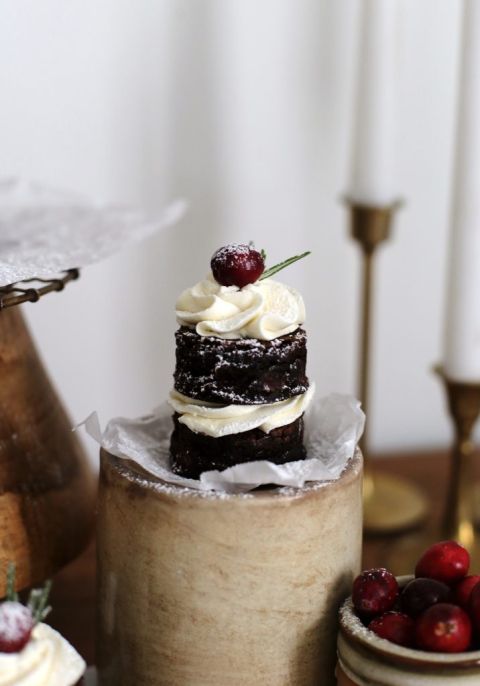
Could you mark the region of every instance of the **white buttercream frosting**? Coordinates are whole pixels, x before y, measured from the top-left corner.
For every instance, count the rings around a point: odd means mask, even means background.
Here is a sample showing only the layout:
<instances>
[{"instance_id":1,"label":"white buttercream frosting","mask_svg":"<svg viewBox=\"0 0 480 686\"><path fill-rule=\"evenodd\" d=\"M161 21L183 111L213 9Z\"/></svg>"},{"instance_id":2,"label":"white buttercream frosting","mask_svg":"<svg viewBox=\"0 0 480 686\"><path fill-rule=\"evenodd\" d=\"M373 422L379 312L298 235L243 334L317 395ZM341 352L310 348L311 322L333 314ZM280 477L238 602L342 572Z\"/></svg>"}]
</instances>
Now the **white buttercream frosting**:
<instances>
[{"instance_id":1,"label":"white buttercream frosting","mask_svg":"<svg viewBox=\"0 0 480 686\"><path fill-rule=\"evenodd\" d=\"M256 338L260 340L271 340L295 331L305 321L305 308L303 299L299 292L293 288L270 279L259 281L241 288L234 286L222 286L210 275L182 293L176 303L177 322L181 325L195 327L197 333L202 336L212 336L225 339Z\"/></svg>"},{"instance_id":2,"label":"white buttercream frosting","mask_svg":"<svg viewBox=\"0 0 480 686\"><path fill-rule=\"evenodd\" d=\"M84 661L71 645L57 632L48 625L41 623L34 628L30 641L21 652L12 654L0 653L0 686L74 686L84 673L86 666Z\"/></svg>"},{"instance_id":3,"label":"white buttercream frosting","mask_svg":"<svg viewBox=\"0 0 480 686\"><path fill-rule=\"evenodd\" d=\"M315 389L313 382L305 393L285 400L269 404L255 405L221 405L195 400L181 394L175 390L171 391L169 401L174 410L180 415L179 422L185 424L192 432L204 434L216 438L227 435L245 432L257 428L267 433L278 427L287 425L293 422L303 414L312 399Z\"/></svg>"}]
</instances>

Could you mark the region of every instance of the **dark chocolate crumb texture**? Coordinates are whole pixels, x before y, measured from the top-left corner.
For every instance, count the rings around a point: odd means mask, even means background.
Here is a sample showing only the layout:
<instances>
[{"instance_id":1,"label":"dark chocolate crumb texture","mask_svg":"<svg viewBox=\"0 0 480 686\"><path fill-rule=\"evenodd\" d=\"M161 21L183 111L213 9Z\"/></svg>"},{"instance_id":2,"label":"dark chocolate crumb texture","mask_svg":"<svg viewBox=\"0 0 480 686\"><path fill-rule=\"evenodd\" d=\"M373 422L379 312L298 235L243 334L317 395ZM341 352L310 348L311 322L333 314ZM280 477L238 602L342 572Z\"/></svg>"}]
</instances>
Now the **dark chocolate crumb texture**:
<instances>
[{"instance_id":1,"label":"dark chocolate crumb texture","mask_svg":"<svg viewBox=\"0 0 480 686\"><path fill-rule=\"evenodd\" d=\"M306 458L303 443L303 414L315 390L306 377L306 334L302 326L305 315L303 300L295 289L270 279L271 275L307 254L291 258L267 270L264 263L265 253L246 245L229 245L216 252L211 261L212 274L181 294L176 305L177 317L180 327L176 333L176 365L170 402L174 410L174 429L171 440L172 469L178 474L197 479L203 471L220 470L242 463L258 460L267 460L279 464Z\"/></svg>"},{"instance_id":2,"label":"dark chocolate crumb texture","mask_svg":"<svg viewBox=\"0 0 480 686\"><path fill-rule=\"evenodd\" d=\"M231 434L216 438L193 432L184 425L179 422L179 415L174 414L174 429L171 440L172 469L176 473L188 478L198 479L203 471L216 470L220 471L238 464L258 460L267 460L276 464L281 464L305 458L305 449L303 445L304 426L302 417L287 425L279 427L267 433L257 428L241 433Z\"/></svg>"},{"instance_id":3,"label":"dark chocolate crumb texture","mask_svg":"<svg viewBox=\"0 0 480 686\"><path fill-rule=\"evenodd\" d=\"M194 399L223 404L259 404L280 401L306 392L309 386L306 374L306 332L300 328L290 334L268 341L249 338L236 340L225 340L220 338L199 336L195 331L186 327L181 327L176 333L176 368L174 376L174 386L177 391Z\"/></svg>"}]
</instances>

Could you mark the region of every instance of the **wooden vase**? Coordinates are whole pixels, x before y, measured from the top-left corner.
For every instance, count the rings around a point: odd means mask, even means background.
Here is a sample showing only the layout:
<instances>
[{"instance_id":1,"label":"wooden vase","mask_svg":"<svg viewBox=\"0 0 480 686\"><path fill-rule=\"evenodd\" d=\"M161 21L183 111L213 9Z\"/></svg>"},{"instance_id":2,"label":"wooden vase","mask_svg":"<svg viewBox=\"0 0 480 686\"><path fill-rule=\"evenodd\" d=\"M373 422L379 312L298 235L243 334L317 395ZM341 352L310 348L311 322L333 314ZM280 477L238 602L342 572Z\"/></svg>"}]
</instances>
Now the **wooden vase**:
<instances>
[{"instance_id":1,"label":"wooden vase","mask_svg":"<svg viewBox=\"0 0 480 686\"><path fill-rule=\"evenodd\" d=\"M265 489L246 495L209 494L170 486L143 474L133 465L102 451L98 527L98 663L100 686L283 686L332 686L335 682L337 615L340 603L350 592L352 581L360 569L362 521L361 456L359 452L338 481L301 489Z\"/></svg>"},{"instance_id":2,"label":"wooden vase","mask_svg":"<svg viewBox=\"0 0 480 686\"><path fill-rule=\"evenodd\" d=\"M17 589L40 583L80 553L87 543L92 530L96 495L95 478L77 437L37 353L19 307L14 307L0 311L0 597L5 593L5 573L9 562L15 563L17 572Z\"/></svg>"}]
</instances>

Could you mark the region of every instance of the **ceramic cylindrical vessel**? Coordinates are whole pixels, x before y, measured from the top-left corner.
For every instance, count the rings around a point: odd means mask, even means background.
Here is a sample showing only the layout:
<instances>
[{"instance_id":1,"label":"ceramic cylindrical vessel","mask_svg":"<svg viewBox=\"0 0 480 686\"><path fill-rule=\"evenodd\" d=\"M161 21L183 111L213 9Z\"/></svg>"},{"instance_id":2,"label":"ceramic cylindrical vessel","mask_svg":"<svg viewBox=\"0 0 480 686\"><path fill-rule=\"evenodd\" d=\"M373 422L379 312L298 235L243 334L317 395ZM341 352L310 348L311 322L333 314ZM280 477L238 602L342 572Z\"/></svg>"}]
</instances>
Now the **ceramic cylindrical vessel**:
<instances>
[{"instance_id":1,"label":"ceramic cylindrical vessel","mask_svg":"<svg viewBox=\"0 0 480 686\"><path fill-rule=\"evenodd\" d=\"M208 494L172 486L140 473L137 467L102 451L98 529L99 588L98 665L101 686L328 686L335 683L335 649L338 609L360 567L362 522L361 478L362 458L358 452L339 480L302 489L267 489L244 495Z\"/></svg>"},{"instance_id":2,"label":"ceramic cylindrical vessel","mask_svg":"<svg viewBox=\"0 0 480 686\"><path fill-rule=\"evenodd\" d=\"M380 638L366 629L355 613L350 598L343 605L340 614L340 627L338 639L338 663L337 668L338 686L478 686L480 682L480 650L458 654L432 653L402 647ZM399 577L401 587L413 577Z\"/></svg>"}]
</instances>

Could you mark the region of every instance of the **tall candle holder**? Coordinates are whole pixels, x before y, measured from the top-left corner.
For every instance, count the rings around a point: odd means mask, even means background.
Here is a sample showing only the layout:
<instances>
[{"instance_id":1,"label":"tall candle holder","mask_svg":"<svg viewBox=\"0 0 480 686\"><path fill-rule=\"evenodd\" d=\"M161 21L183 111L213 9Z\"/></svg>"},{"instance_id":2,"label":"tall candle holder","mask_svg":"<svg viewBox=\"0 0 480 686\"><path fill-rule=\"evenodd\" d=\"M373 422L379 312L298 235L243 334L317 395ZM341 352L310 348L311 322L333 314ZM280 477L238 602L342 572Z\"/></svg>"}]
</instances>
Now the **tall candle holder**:
<instances>
[{"instance_id":1,"label":"tall candle holder","mask_svg":"<svg viewBox=\"0 0 480 686\"><path fill-rule=\"evenodd\" d=\"M472 560L472 569L478 569L480 565L480 540L475 528L476 512L476 483L474 466L475 448L472 438L473 429L480 415L480 382L461 382L449 378L441 367L437 367L436 371L439 375L445 387L448 408L454 428L454 436L450 460L450 473L443 517L439 527L431 528L422 534L405 538L396 546L389 557L389 566L395 574L410 573L421 554L428 546L439 540L456 540L469 550Z\"/></svg>"},{"instance_id":2,"label":"tall candle holder","mask_svg":"<svg viewBox=\"0 0 480 686\"><path fill-rule=\"evenodd\" d=\"M454 427L454 442L451 455L451 471L443 524L443 537L454 539L461 543L473 554L480 552L475 530L475 484L474 461L475 447L472 438L472 432L480 414L480 383L469 383L456 381L448 378L442 369L437 369L444 383L447 395L449 410Z\"/></svg>"},{"instance_id":3,"label":"tall candle holder","mask_svg":"<svg viewBox=\"0 0 480 686\"><path fill-rule=\"evenodd\" d=\"M426 514L427 508L426 501L420 490L413 484L399 477L388 475L372 469L369 456L368 430L369 424L368 418L369 402L372 306L374 275L374 260L378 247L389 238L393 215L401 203L397 202L386 206L377 206L358 203L348 197L346 201L350 208L351 216L351 236L360 244L363 259L362 278L361 313L360 365L359 374L359 397L367 417L366 427L360 443L365 459L364 488L364 526L366 533L387 533L409 529L422 521Z\"/></svg>"}]
</instances>

